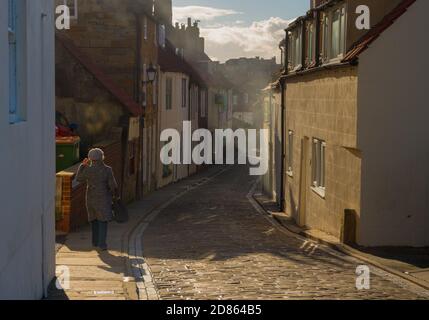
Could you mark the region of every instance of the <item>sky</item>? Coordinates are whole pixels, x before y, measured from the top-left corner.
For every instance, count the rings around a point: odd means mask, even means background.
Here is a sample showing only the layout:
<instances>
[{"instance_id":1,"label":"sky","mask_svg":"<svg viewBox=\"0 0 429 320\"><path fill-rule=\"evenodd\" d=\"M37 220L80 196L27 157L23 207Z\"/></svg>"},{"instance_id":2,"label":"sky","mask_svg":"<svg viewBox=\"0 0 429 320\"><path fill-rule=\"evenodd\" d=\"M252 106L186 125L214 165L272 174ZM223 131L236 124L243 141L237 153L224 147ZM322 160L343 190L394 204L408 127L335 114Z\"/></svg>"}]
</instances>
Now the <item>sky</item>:
<instances>
[{"instance_id":1,"label":"sky","mask_svg":"<svg viewBox=\"0 0 429 320\"><path fill-rule=\"evenodd\" d=\"M206 52L212 59L223 62L230 58L259 56L265 58L279 57L278 44L284 36L284 30L290 22L297 17L305 14L309 8L310 0L209 0L173 0L173 20L182 23L186 23L187 17L191 17L195 20L200 20L201 34L206 40Z\"/></svg>"}]
</instances>

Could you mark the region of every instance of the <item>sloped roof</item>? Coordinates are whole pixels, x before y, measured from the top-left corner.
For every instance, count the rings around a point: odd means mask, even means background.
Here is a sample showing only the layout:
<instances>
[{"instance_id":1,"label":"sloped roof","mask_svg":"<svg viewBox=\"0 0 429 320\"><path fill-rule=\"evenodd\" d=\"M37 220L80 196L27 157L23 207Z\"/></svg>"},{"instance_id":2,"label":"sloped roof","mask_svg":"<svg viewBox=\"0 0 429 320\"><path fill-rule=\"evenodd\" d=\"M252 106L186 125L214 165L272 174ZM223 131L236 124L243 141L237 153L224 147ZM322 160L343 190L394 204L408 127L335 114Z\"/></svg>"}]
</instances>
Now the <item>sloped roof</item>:
<instances>
[{"instance_id":1,"label":"sloped roof","mask_svg":"<svg viewBox=\"0 0 429 320\"><path fill-rule=\"evenodd\" d=\"M206 82L196 70L188 63L183 59L177 55L174 48L171 43L167 39L166 43L165 48L159 48L158 53L158 63L162 71L167 72L172 72L183 73L189 75L191 79L202 87L206 87Z\"/></svg>"},{"instance_id":2,"label":"sloped roof","mask_svg":"<svg viewBox=\"0 0 429 320\"><path fill-rule=\"evenodd\" d=\"M84 53L66 36L57 32L56 35L56 40L63 45L64 48L91 74L100 82L111 95L115 98L134 116L143 116L143 111L139 104L135 102L131 96L121 88L98 66Z\"/></svg>"},{"instance_id":3,"label":"sloped roof","mask_svg":"<svg viewBox=\"0 0 429 320\"><path fill-rule=\"evenodd\" d=\"M212 73L207 73L203 75L204 79L205 79L206 83L213 87L222 88L226 88L230 89L234 87L234 85L219 71L217 70Z\"/></svg>"},{"instance_id":4,"label":"sloped roof","mask_svg":"<svg viewBox=\"0 0 429 320\"><path fill-rule=\"evenodd\" d=\"M352 48L346 55L343 60L343 62L350 62L357 59L359 55L367 49L371 43L372 43L386 30L400 17L404 14L407 10L416 0L403 0L399 5L388 14L375 26L359 40L355 44Z\"/></svg>"}]
</instances>

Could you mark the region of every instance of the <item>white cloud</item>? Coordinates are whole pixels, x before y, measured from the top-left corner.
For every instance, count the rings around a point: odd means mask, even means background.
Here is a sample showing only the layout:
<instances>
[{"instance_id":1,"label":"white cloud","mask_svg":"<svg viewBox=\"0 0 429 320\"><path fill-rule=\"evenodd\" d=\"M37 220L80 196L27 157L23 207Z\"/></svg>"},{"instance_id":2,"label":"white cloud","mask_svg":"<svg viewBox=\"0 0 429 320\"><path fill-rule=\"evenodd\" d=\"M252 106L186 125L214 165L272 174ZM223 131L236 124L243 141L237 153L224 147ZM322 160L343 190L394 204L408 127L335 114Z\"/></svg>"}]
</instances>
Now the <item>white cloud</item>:
<instances>
[{"instance_id":1,"label":"white cloud","mask_svg":"<svg viewBox=\"0 0 429 320\"><path fill-rule=\"evenodd\" d=\"M182 7L173 7L173 20L179 22L185 22L188 17L190 17L194 20L211 21L217 18L226 16L242 14L242 13L233 10L216 8L203 6L186 6Z\"/></svg>"},{"instance_id":2,"label":"white cloud","mask_svg":"<svg viewBox=\"0 0 429 320\"><path fill-rule=\"evenodd\" d=\"M285 35L284 30L293 20L286 20L276 17L271 17L270 19L261 21L253 22L250 26L232 25L224 25L216 27L206 27L201 29L202 36L206 37L206 47L209 55L218 57L220 61L235 57L250 57L259 56L269 58L279 55L278 44Z\"/></svg>"}]
</instances>

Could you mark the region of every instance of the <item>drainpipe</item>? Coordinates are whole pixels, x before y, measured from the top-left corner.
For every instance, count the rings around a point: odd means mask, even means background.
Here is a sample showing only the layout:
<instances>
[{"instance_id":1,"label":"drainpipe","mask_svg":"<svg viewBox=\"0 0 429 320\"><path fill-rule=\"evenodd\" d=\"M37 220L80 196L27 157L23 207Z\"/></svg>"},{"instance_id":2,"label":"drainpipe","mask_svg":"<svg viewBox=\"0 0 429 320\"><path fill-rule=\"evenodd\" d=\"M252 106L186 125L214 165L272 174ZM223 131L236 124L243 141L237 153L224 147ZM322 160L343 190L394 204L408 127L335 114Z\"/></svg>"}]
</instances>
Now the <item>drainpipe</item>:
<instances>
[{"instance_id":1,"label":"drainpipe","mask_svg":"<svg viewBox=\"0 0 429 320\"><path fill-rule=\"evenodd\" d=\"M281 170L280 193L280 209L283 213L285 210L285 163L286 157L285 152L286 122L285 124L286 118L286 107L285 103L286 81L284 78L280 78L281 102L281 167L280 172ZM288 71L289 59L289 41L288 32L286 28L285 45L285 69L284 74L287 75L289 70Z\"/></svg>"},{"instance_id":2,"label":"drainpipe","mask_svg":"<svg viewBox=\"0 0 429 320\"><path fill-rule=\"evenodd\" d=\"M136 13L136 74L135 97L140 106L142 106L142 97L141 92L142 80L141 71L142 73L142 45L141 38L142 34L141 29L142 24L140 15ZM137 151L138 149L138 164L136 189L136 197L140 200L143 196L143 172L144 168L143 159L143 150L144 150L143 146L144 142L143 138L144 126L145 124L143 116L139 116L139 135L138 142L139 140Z\"/></svg>"},{"instance_id":3,"label":"drainpipe","mask_svg":"<svg viewBox=\"0 0 429 320\"><path fill-rule=\"evenodd\" d=\"M281 212L285 212L285 190L286 192L285 183L285 163L286 157L285 152L285 148L286 122L285 124L286 118L286 109L285 102L286 86L285 79L282 78L280 81L281 99L281 156L282 154L281 163L281 176L280 208Z\"/></svg>"}]
</instances>

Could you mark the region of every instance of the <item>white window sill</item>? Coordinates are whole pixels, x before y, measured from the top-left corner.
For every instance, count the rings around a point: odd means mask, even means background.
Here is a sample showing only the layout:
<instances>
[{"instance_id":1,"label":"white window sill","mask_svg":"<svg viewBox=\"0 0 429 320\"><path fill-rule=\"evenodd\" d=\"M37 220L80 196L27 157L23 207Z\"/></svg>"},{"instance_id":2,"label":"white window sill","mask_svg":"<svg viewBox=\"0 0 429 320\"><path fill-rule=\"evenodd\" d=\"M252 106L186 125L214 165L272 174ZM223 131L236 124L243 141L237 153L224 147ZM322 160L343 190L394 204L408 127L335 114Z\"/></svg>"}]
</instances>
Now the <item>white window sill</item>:
<instances>
[{"instance_id":1,"label":"white window sill","mask_svg":"<svg viewBox=\"0 0 429 320\"><path fill-rule=\"evenodd\" d=\"M326 198L326 190L325 188L317 187L312 187L311 189L319 196L324 199Z\"/></svg>"},{"instance_id":2,"label":"white window sill","mask_svg":"<svg viewBox=\"0 0 429 320\"><path fill-rule=\"evenodd\" d=\"M344 55L341 55L336 58L332 58L325 62L323 65L326 66L337 64L342 62Z\"/></svg>"}]
</instances>

